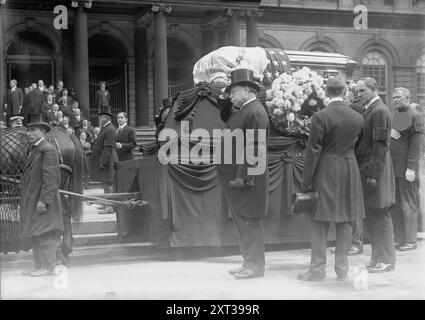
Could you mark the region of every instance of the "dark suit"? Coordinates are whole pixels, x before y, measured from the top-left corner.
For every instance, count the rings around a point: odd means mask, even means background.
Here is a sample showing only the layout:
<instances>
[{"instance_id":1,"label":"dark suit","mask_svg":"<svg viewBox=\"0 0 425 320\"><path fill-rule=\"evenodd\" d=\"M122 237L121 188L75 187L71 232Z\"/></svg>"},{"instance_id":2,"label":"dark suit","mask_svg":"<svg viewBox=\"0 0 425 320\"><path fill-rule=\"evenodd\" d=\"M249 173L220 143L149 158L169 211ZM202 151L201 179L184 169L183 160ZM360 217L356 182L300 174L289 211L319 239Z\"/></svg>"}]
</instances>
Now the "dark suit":
<instances>
[{"instance_id":1,"label":"dark suit","mask_svg":"<svg viewBox=\"0 0 425 320\"><path fill-rule=\"evenodd\" d=\"M23 106L23 110L20 112L24 114L25 120L27 123L30 114L34 113L33 101L34 91L31 91L24 95Z\"/></svg>"},{"instance_id":2,"label":"dark suit","mask_svg":"<svg viewBox=\"0 0 425 320\"><path fill-rule=\"evenodd\" d=\"M92 146L91 167L91 177L92 181L99 181L104 183L105 191L112 191L110 186L114 183L114 163L118 161L118 157L116 151L116 147L115 147L117 135L116 130L113 124L110 123L103 127L102 127L100 132L97 138L94 142Z\"/></svg>"},{"instance_id":3,"label":"dark suit","mask_svg":"<svg viewBox=\"0 0 425 320\"><path fill-rule=\"evenodd\" d=\"M47 115L50 110L51 110L53 106L53 101L52 103L48 103L47 101L45 102L44 102L42 106L41 113L42 113L46 115Z\"/></svg>"},{"instance_id":4,"label":"dark suit","mask_svg":"<svg viewBox=\"0 0 425 320\"><path fill-rule=\"evenodd\" d=\"M255 175L255 185L250 187L246 186L242 189L237 189L229 187L229 182L236 177L239 166L234 164L224 164L223 159L222 164L217 166L217 171L225 194L227 199L237 232L241 253L244 260L244 267L252 269L260 274L264 274L265 265L264 244L264 235L262 219L266 214L268 207L268 170L266 165L265 172L259 175ZM259 129L265 130L267 140L269 129L269 124L268 115L264 107L257 98L244 106L238 111L232 109L223 120L226 122L226 128L232 131L236 129L242 129L245 135L247 129L254 129L257 135ZM254 149L258 149L259 143L257 138L254 143ZM232 149L233 160L236 152L234 145ZM244 170L248 167L245 159ZM265 141L266 146L262 145L266 151L267 145L267 141ZM229 152L229 150L223 150L222 153ZM246 138L244 147L246 147Z\"/></svg>"},{"instance_id":5,"label":"dark suit","mask_svg":"<svg viewBox=\"0 0 425 320\"><path fill-rule=\"evenodd\" d=\"M97 110L101 111L103 107L108 107L110 102L110 95L108 90L97 90L95 96L95 106L99 109Z\"/></svg>"},{"instance_id":6,"label":"dark suit","mask_svg":"<svg viewBox=\"0 0 425 320\"><path fill-rule=\"evenodd\" d=\"M325 278L326 260L326 247L329 222L336 222L336 236L335 269L338 276L346 277L348 272L348 261L347 256L351 243L352 223L364 218L365 214L360 173L354 153L355 145L362 132L363 122L363 117L341 101L333 101L326 108L314 114L311 124L311 132L306 151L303 175L303 183L307 186L311 186L319 193L319 204L312 216L311 241L311 252L310 273L316 277Z\"/></svg>"},{"instance_id":7,"label":"dark suit","mask_svg":"<svg viewBox=\"0 0 425 320\"><path fill-rule=\"evenodd\" d=\"M121 131L118 127L117 134L117 142L121 143L123 148L118 149L117 147L117 153L119 161L122 161L129 160L133 159L133 150L136 146L136 137L135 130L127 125L125 125L125 126Z\"/></svg>"},{"instance_id":8,"label":"dark suit","mask_svg":"<svg viewBox=\"0 0 425 320\"><path fill-rule=\"evenodd\" d=\"M70 119L70 126L76 129L82 126L82 122L85 118L81 115L80 115L79 119L77 119L75 114L71 114Z\"/></svg>"},{"instance_id":9,"label":"dark suit","mask_svg":"<svg viewBox=\"0 0 425 320\"><path fill-rule=\"evenodd\" d=\"M397 202L392 211L392 215L396 242L405 243L415 243L417 239L417 219L419 212L417 205L417 193L419 173L419 162L422 158L424 153L425 137L425 125L424 117L415 110L410 109L408 105L407 107L396 110L393 118L406 115L412 120L408 128L400 128L398 131L402 137L398 139L391 138L390 148L396 182L396 198ZM407 169L414 170L417 179L413 182L406 181L405 174Z\"/></svg>"},{"instance_id":10,"label":"dark suit","mask_svg":"<svg viewBox=\"0 0 425 320\"><path fill-rule=\"evenodd\" d=\"M40 88L38 86L37 88L33 90L33 112L36 113L41 113L42 111L43 104L47 99L47 95L45 91L46 90L40 90Z\"/></svg>"},{"instance_id":11,"label":"dark suit","mask_svg":"<svg viewBox=\"0 0 425 320\"><path fill-rule=\"evenodd\" d=\"M21 237L27 238L31 236L33 243L33 258L36 267L48 269L52 270L57 262L56 250L59 239L59 232L63 231L63 222L62 211L59 192L60 178L59 157L55 148L44 139L31 152L23 168L23 172L21 180L21 206L20 227ZM38 201L44 202L47 206L47 212L43 214L37 213L36 207Z\"/></svg>"},{"instance_id":12,"label":"dark suit","mask_svg":"<svg viewBox=\"0 0 425 320\"><path fill-rule=\"evenodd\" d=\"M363 187L363 196L365 201L366 219L366 225L372 248L372 263L382 262L388 264L395 264L394 234L391 216L388 209L395 204L395 182L393 168L389 148L390 143L391 121L391 115L389 110L380 98L372 103L369 107L363 114L364 120L364 126L362 138L358 146L356 154L358 163L360 169ZM376 191L369 191L366 181L368 177L373 178L377 180L378 186Z\"/></svg>"},{"instance_id":13,"label":"dark suit","mask_svg":"<svg viewBox=\"0 0 425 320\"><path fill-rule=\"evenodd\" d=\"M24 95L22 89L15 87L15 90L9 89L7 93L7 101L6 99L7 107L7 111L6 111L8 115L19 114L20 112L20 107L23 107L24 99Z\"/></svg>"}]
</instances>

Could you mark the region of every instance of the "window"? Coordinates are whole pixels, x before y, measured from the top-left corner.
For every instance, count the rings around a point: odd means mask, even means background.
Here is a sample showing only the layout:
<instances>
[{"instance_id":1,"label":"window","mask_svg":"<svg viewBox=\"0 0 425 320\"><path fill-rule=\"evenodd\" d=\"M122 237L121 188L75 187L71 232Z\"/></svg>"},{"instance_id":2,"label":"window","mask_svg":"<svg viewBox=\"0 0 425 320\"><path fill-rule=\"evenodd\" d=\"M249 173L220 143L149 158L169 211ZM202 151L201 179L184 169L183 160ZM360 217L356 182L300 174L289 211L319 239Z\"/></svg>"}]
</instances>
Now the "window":
<instances>
[{"instance_id":1,"label":"window","mask_svg":"<svg viewBox=\"0 0 425 320\"><path fill-rule=\"evenodd\" d=\"M364 56L362 63L362 75L365 77L371 77L375 79L378 85L378 91L379 95L384 102L388 99L386 99L388 84L388 66L386 60L382 54L377 51L370 51Z\"/></svg>"},{"instance_id":2,"label":"window","mask_svg":"<svg viewBox=\"0 0 425 320\"><path fill-rule=\"evenodd\" d=\"M425 106L425 52L423 52L416 62L416 67L417 87L417 96L418 102L422 105L420 106Z\"/></svg>"}]
</instances>

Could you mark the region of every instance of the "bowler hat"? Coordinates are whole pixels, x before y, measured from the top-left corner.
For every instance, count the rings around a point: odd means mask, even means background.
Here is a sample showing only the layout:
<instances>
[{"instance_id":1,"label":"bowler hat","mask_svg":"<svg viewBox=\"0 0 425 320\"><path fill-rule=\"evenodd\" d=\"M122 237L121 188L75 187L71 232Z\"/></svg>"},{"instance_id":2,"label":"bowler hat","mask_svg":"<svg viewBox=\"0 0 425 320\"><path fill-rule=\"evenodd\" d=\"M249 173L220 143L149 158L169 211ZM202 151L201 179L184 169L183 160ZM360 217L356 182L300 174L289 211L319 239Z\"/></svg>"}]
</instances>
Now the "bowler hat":
<instances>
[{"instance_id":1,"label":"bowler hat","mask_svg":"<svg viewBox=\"0 0 425 320\"><path fill-rule=\"evenodd\" d=\"M252 70L248 69L236 69L231 72L231 83L230 85L226 87L225 91L228 92L235 86L237 85L244 86L249 86L253 88L258 92L261 88L257 78L254 77L254 74Z\"/></svg>"},{"instance_id":2,"label":"bowler hat","mask_svg":"<svg viewBox=\"0 0 425 320\"><path fill-rule=\"evenodd\" d=\"M294 193L291 198L291 200L292 212L296 214L301 213L306 213L310 214L314 211L316 210L318 203L318 198L319 200L318 193L316 192L309 192L305 193Z\"/></svg>"},{"instance_id":3,"label":"bowler hat","mask_svg":"<svg viewBox=\"0 0 425 320\"><path fill-rule=\"evenodd\" d=\"M47 121L47 117L41 114L30 114L29 116L29 120L27 124L27 127L38 127L46 130L46 132L49 132L51 129L50 125L45 121Z\"/></svg>"}]
</instances>

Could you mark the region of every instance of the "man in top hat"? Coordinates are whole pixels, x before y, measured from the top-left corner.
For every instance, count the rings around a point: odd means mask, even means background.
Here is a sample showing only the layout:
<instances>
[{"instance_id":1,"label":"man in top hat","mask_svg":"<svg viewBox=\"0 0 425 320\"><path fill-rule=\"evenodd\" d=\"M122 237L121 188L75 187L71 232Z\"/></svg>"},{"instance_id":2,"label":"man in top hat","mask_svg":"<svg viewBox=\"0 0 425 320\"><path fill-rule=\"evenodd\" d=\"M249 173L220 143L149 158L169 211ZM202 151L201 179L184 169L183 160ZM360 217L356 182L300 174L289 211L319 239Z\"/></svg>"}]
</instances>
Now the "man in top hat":
<instances>
[{"instance_id":1,"label":"man in top hat","mask_svg":"<svg viewBox=\"0 0 425 320\"><path fill-rule=\"evenodd\" d=\"M98 109L99 111L106 110L109 106L110 100L110 96L109 91L105 89L106 82L102 81L100 83L100 89L96 91L95 98L95 105Z\"/></svg>"},{"instance_id":2,"label":"man in top hat","mask_svg":"<svg viewBox=\"0 0 425 320\"><path fill-rule=\"evenodd\" d=\"M9 119L10 127L13 128L18 127L22 127L23 125L23 123L24 117L18 114L19 115L12 115Z\"/></svg>"},{"instance_id":3,"label":"man in top hat","mask_svg":"<svg viewBox=\"0 0 425 320\"><path fill-rule=\"evenodd\" d=\"M351 245L352 229L352 224L365 216L360 174L354 152L355 146L362 132L363 124L363 119L361 115L349 107L343 100L346 89L345 81L338 77L330 77L326 86L326 94L331 99L328 106L314 114L311 121L311 132L306 150L303 175L303 184L307 190L312 189L318 192L319 201L317 207L311 213L311 257L309 270L305 273L298 276L298 280L311 281L319 281L326 278L326 249L328 230L331 222L335 223L336 229L335 271L339 280L347 279L349 266L347 256Z\"/></svg>"},{"instance_id":4,"label":"man in top hat","mask_svg":"<svg viewBox=\"0 0 425 320\"><path fill-rule=\"evenodd\" d=\"M425 124L424 117L417 111L410 108L410 93L408 89L403 87L394 88L393 99L395 110L393 120L393 126L391 136L390 151L393 164L396 186L396 205L392 211L392 216L395 235L396 248L401 251L413 250L417 248L417 222L419 212L417 195L419 172L419 164L424 155L425 139Z\"/></svg>"},{"instance_id":5,"label":"man in top hat","mask_svg":"<svg viewBox=\"0 0 425 320\"><path fill-rule=\"evenodd\" d=\"M32 146L28 157L24 165L21 181L21 206L20 229L22 238L31 238L32 242L33 252L34 268L23 273L35 277L46 276L54 274L54 268L57 262L57 247L63 227L63 222L62 211L59 192L60 176L59 157L56 148L49 143L44 137L46 133L50 131L50 127L45 121L43 116L39 114L32 114L27 125L27 137Z\"/></svg>"},{"instance_id":6,"label":"man in top hat","mask_svg":"<svg viewBox=\"0 0 425 320\"><path fill-rule=\"evenodd\" d=\"M13 79L10 82L10 91L9 89L7 93L6 106L6 110L7 114L11 115L15 114L20 114L22 110L24 99L24 95L22 89L18 88L17 85L17 80Z\"/></svg>"},{"instance_id":7,"label":"man in top hat","mask_svg":"<svg viewBox=\"0 0 425 320\"><path fill-rule=\"evenodd\" d=\"M374 78L366 77L358 81L356 87L358 98L363 107L364 127L362 137L356 149L356 156L361 174L366 216L365 223L372 248L371 262L366 266L371 273L386 272L394 269L396 257L395 255L393 226L390 209L395 203L395 181L393 167L390 152L391 114L388 107L383 103L378 94L378 87Z\"/></svg>"},{"instance_id":8,"label":"man in top hat","mask_svg":"<svg viewBox=\"0 0 425 320\"><path fill-rule=\"evenodd\" d=\"M117 133L115 128L111 121L113 116L109 111L104 111L99 114L99 121L101 130L97 138L92 145L91 168L91 177L92 181L99 181L103 183L104 193L113 193L114 171L114 163L118 161L118 158L116 150Z\"/></svg>"},{"instance_id":9,"label":"man in top hat","mask_svg":"<svg viewBox=\"0 0 425 320\"><path fill-rule=\"evenodd\" d=\"M268 205L268 175L266 154L269 129L269 122L268 115L264 107L257 98L257 94L260 90L260 86L255 79L252 71L247 69L236 69L231 74L231 83L226 89L226 94L230 95L231 104L233 105L228 112L222 112L222 118L226 124L226 128L232 132L241 130L245 138L242 142L244 152L242 165L235 165L236 150L241 149L233 143L231 150L223 150L221 154L232 153L232 164L227 164L221 159L222 164L217 166L219 177L226 195L237 233L241 252L244 261L241 267L228 271L237 279L246 279L264 276L265 268L265 254L264 233L262 219L266 214ZM257 163L248 163L245 153L247 149L254 150L258 157ZM236 186L231 182L237 177L242 178L244 184ZM249 139L246 132L251 129L254 133L254 139ZM255 166L258 170L254 173L250 172ZM254 177L254 183L251 182Z\"/></svg>"},{"instance_id":10,"label":"man in top hat","mask_svg":"<svg viewBox=\"0 0 425 320\"><path fill-rule=\"evenodd\" d=\"M136 136L135 131L132 127L128 126L127 121L128 123L127 113L123 112L119 112L117 115L117 121L119 126L117 130L117 140L116 145L117 153L119 161L124 161L133 159L133 150L136 146Z\"/></svg>"}]
</instances>

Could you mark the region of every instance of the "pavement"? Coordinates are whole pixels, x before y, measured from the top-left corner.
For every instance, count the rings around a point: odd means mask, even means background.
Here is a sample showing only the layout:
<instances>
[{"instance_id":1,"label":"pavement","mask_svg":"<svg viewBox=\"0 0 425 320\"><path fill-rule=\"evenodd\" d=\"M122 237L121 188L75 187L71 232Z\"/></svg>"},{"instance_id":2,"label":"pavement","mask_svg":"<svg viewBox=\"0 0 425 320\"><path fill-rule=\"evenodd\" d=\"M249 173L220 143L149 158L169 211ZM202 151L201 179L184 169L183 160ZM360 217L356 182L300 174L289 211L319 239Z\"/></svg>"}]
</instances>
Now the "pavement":
<instances>
[{"instance_id":1,"label":"pavement","mask_svg":"<svg viewBox=\"0 0 425 320\"><path fill-rule=\"evenodd\" d=\"M378 274L366 274L367 289L356 289L354 282L358 278L354 271L361 265L369 262L370 254L370 245L365 245L365 254L349 257L350 265L349 279L345 281L337 281L333 268L334 257L328 250L327 279L323 282L305 282L297 280L297 274L307 270L310 256L310 249L290 249L277 246L269 248L266 254L266 272L265 277L246 280L235 280L227 271L242 264L237 247L215 248L158 248L142 243L112 244L78 248L72 253L70 263L56 276L34 278L22 275L21 271L32 267L31 251L27 253L0 255L1 299L85 299L204 300L306 300L326 299L339 300L384 300L425 299L425 241L419 241L417 250L397 253L397 261L395 271Z\"/></svg>"}]
</instances>

